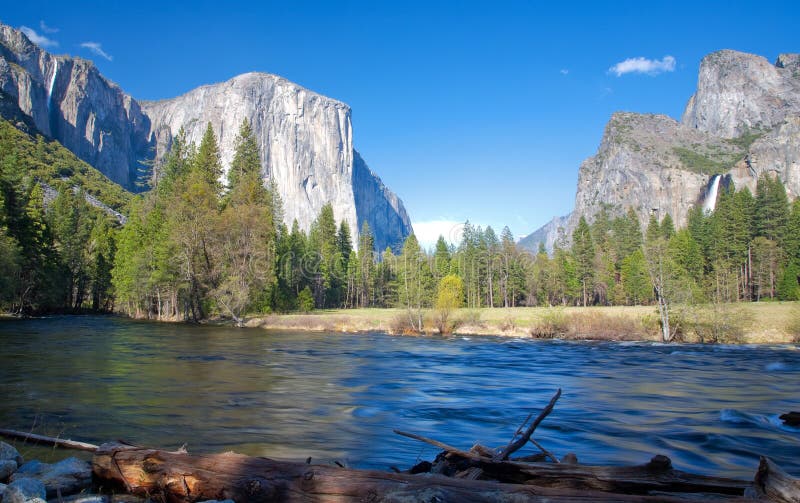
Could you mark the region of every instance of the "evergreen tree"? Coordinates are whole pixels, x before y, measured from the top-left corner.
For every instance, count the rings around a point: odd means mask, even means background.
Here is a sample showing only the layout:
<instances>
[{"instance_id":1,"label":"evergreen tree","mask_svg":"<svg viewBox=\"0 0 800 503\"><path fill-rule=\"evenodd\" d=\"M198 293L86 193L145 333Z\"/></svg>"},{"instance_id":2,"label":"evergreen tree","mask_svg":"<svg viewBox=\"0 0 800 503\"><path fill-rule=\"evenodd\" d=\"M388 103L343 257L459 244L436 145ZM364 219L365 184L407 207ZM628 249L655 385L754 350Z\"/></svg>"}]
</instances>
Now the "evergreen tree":
<instances>
[{"instance_id":1,"label":"evergreen tree","mask_svg":"<svg viewBox=\"0 0 800 503\"><path fill-rule=\"evenodd\" d=\"M87 284L90 259L86 245L89 241L92 224L89 207L82 194L75 195L70 187L64 187L53 202L48 215L49 225L53 233L55 246L64 272L65 292L63 307L73 310L78 310L82 307L84 299L87 293Z\"/></svg>"},{"instance_id":2,"label":"evergreen tree","mask_svg":"<svg viewBox=\"0 0 800 503\"><path fill-rule=\"evenodd\" d=\"M194 161L194 169L211 189L214 196L218 196L221 192L221 185L220 181L223 172L222 167L220 153L216 137L209 121Z\"/></svg>"},{"instance_id":3,"label":"evergreen tree","mask_svg":"<svg viewBox=\"0 0 800 503\"><path fill-rule=\"evenodd\" d=\"M450 273L451 267L451 254L450 249L443 236L440 235L435 246L434 257L434 275L437 282Z\"/></svg>"},{"instance_id":4,"label":"evergreen tree","mask_svg":"<svg viewBox=\"0 0 800 503\"><path fill-rule=\"evenodd\" d=\"M423 251L419 245L416 237L412 232L404 242L402 253L398 260L398 278L399 300L400 306L406 309L410 325L418 332L423 331L423 308L430 305L432 294L432 286L433 278Z\"/></svg>"},{"instance_id":5,"label":"evergreen tree","mask_svg":"<svg viewBox=\"0 0 800 503\"><path fill-rule=\"evenodd\" d=\"M653 290L647 270L647 264L643 253L640 248L622 260L621 271L621 282L623 287L626 303L630 305L639 305L649 303L652 299L652 292Z\"/></svg>"},{"instance_id":6,"label":"evergreen tree","mask_svg":"<svg viewBox=\"0 0 800 503\"><path fill-rule=\"evenodd\" d=\"M213 239L215 260L210 292L221 310L241 326L244 322L244 315L249 310L266 310L265 302L256 307L256 300L270 298L275 281L275 262L276 229L268 193L259 175L257 152L252 165L240 164L239 171L228 195L229 202L218 220L219 226ZM240 141L237 146L235 156L241 160L247 156L244 151L249 148L246 141Z\"/></svg>"},{"instance_id":7,"label":"evergreen tree","mask_svg":"<svg viewBox=\"0 0 800 503\"><path fill-rule=\"evenodd\" d=\"M588 294L592 291L594 275L595 271L594 266L595 252L590 227L582 215L573 234L573 241L572 254L574 258L576 271L577 279L581 284L582 295L581 295L583 307L588 304Z\"/></svg>"},{"instance_id":8,"label":"evergreen tree","mask_svg":"<svg viewBox=\"0 0 800 503\"><path fill-rule=\"evenodd\" d=\"M779 178L770 176L765 173L758 178L756 189L755 220L756 234L781 244L786 234L786 228L789 218L789 207L785 187Z\"/></svg>"},{"instance_id":9,"label":"evergreen tree","mask_svg":"<svg viewBox=\"0 0 800 503\"><path fill-rule=\"evenodd\" d=\"M373 300L373 286L375 274L374 243L374 239L368 223L364 220L359 238L359 244L358 257L359 261L358 274L358 305L361 307L367 307Z\"/></svg>"},{"instance_id":10,"label":"evergreen tree","mask_svg":"<svg viewBox=\"0 0 800 503\"><path fill-rule=\"evenodd\" d=\"M260 156L256 140L255 135L246 117L242 123L235 142L235 147L234 156L228 172L228 184L229 190L233 189L243 177L253 174L260 178L261 164Z\"/></svg>"},{"instance_id":11,"label":"evergreen tree","mask_svg":"<svg viewBox=\"0 0 800 503\"><path fill-rule=\"evenodd\" d=\"M660 228L661 234L665 239L669 240L676 232L674 224L671 216L668 212L661 221Z\"/></svg>"}]
</instances>

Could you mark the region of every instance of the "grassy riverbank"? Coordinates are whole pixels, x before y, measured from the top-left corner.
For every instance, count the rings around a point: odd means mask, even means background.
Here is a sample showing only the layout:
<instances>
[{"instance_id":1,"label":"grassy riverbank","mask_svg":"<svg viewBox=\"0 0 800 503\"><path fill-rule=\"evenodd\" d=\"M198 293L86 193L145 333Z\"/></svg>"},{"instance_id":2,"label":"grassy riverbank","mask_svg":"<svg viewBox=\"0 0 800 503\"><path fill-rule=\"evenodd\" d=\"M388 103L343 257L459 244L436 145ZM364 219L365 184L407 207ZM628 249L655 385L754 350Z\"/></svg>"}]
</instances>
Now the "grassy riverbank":
<instances>
[{"instance_id":1,"label":"grassy riverbank","mask_svg":"<svg viewBox=\"0 0 800 503\"><path fill-rule=\"evenodd\" d=\"M614 306L610 307L572 307L556 308L536 307L465 309L456 310L450 317L454 322L453 334L463 334L572 339L624 340L659 340L658 316L653 306ZM673 318L681 330L683 339L690 342L763 343L788 343L797 341L800 336L800 303L786 302L741 303L676 309ZM378 331L398 334L409 333L406 311L401 309L349 309L345 310L323 310L305 314L273 315L250 319L248 326L280 330L302 330L344 332L361 332ZM425 333L437 333L433 311L425 311Z\"/></svg>"}]
</instances>

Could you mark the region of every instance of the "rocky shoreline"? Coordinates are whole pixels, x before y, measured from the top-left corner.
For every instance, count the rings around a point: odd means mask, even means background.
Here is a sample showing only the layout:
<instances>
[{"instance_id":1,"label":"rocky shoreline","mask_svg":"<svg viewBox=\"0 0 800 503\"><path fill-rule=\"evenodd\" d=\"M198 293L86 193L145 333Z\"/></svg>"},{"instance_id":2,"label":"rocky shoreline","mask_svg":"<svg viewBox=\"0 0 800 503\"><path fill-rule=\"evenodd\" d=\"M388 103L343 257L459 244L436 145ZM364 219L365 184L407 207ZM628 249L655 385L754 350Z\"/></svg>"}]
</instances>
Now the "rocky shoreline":
<instances>
[{"instance_id":1,"label":"rocky shoreline","mask_svg":"<svg viewBox=\"0 0 800 503\"><path fill-rule=\"evenodd\" d=\"M125 494L102 494L102 488L96 486L93 479L91 463L72 456L51 464L33 460L25 461L16 448L9 444L0 441L0 503L148 503L151 499ZM201 503L235 503L231 500L208 500Z\"/></svg>"}]
</instances>

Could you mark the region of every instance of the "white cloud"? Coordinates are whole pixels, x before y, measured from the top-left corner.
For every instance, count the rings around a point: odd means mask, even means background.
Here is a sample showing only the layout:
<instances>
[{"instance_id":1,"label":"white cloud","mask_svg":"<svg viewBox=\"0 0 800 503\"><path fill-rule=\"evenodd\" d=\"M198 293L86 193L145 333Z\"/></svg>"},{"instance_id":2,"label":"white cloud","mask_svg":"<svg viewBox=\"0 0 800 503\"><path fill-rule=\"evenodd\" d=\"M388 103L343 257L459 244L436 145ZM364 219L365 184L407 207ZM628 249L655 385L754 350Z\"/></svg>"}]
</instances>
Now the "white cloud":
<instances>
[{"instance_id":1,"label":"white cloud","mask_svg":"<svg viewBox=\"0 0 800 503\"><path fill-rule=\"evenodd\" d=\"M20 26L20 31L24 33L30 41L39 46L43 48L49 48L58 46L58 42L43 35L41 35L31 28L24 26Z\"/></svg>"},{"instance_id":2,"label":"white cloud","mask_svg":"<svg viewBox=\"0 0 800 503\"><path fill-rule=\"evenodd\" d=\"M660 60L653 60L642 57L630 58L616 64L607 71L614 74L618 77L630 73L636 73L645 74L653 76L666 72L674 72L676 65L675 57L667 55Z\"/></svg>"},{"instance_id":3,"label":"white cloud","mask_svg":"<svg viewBox=\"0 0 800 503\"><path fill-rule=\"evenodd\" d=\"M83 42L79 46L89 50L96 55L101 57L109 61L113 61L113 57L107 53L103 50L101 44L96 42Z\"/></svg>"},{"instance_id":4,"label":"white cloud","mask_svg":"<svg viewBox=\"0 0 800 503\"><path fill-rule=\"evenodd\" d=\"M58 28L51 27L47 25L46 24L43 20L40 20L40 28L43 33L52 34L59 32Z\"/></svg>"},{"instance_id":5,"label":"white cloud","mask_svg":"<svg viewBox=\"0 0 800 503\"><path fill-rule=\"evenodd\" d=\"M448 243L457 245L461 240L463 234L464 222L460 222L448 220L432 220L434 221L413 222L412 225L416 237L422 247L427 250L433 248L438 240L439 236L443 236Z\"/></svg>"},{"instance_id":6,"label":"white cloud","mask_svg":"<svg viewBox=\"0 0 800 503\"><path fill-rule=\"evenodd\" d=\"M569 73L569 69L561 69L560 72L563 75L568 75Z\"/></svg>"}]
</instances>

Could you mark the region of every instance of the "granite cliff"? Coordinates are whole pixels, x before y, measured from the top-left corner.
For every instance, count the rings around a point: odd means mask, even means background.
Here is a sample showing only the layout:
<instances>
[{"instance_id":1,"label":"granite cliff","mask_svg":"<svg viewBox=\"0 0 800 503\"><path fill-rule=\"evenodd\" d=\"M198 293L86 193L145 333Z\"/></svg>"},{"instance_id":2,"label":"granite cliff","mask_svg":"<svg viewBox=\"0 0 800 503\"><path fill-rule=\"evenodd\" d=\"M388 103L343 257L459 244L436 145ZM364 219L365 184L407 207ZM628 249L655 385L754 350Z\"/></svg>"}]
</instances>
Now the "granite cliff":
<instances>
[{"instance_id":1,"label":"granite cliff","mask_svg":"<svg viewBox=\"0 0 800 503\"><path fill-rule=\"evenodd\" d=\"M708 55L701 61L696 94L690 98L680 123L668 116L620 112L613 114L607 125L597 153L580 165L574 209L567 217L559 217L520 241L522 245L534 252L542 241L550 251L559 231L570 236L581 214L591 221L602 205L609 205L619 213L633 207L644 226L653 211L663 217L668 212L679 226L684 225L690 208L697 204L713 210L719 182L732 183L738 188L748 187L753 192L759 175L769 171L785 183L790 199L800 196L800 54L782 54L773 65L762 57L724 49Z\"/></svg>"},{"instance_id":2,"label":"granite cliff","mask_svg":"<svg viewBox=\"0 0 800 503\"><path fill-rule=\"evenodd\" d=\"M347 221L356 237L364 221L368 223L375 237L376 250L389 246L398 247L411 231L410 221L401 200L387 188L354 150L350 108L346 104L317 94L278 76L264 73L247 73L218 84L202 86L176 98L152 102L139 102L103 76L90 61L66 56L54 56L41 49L16 29L0 24L0 90L17 105L39 132L58 141L82 159L128 190L136 190L147 165L154 165L157 177L158 164L180 128L184 128L190 141L199 143L206 125L210 122L219 140L224 168L228 169L239 127L245 117L252 124L260 149L264 179L275 183L281 195L287 226L296 218L301 228L307 230L323 205L331 202L337 220Z\"/></svg>"}]
</instances>

